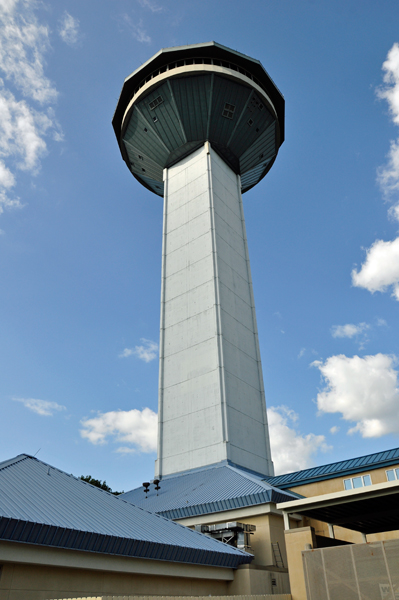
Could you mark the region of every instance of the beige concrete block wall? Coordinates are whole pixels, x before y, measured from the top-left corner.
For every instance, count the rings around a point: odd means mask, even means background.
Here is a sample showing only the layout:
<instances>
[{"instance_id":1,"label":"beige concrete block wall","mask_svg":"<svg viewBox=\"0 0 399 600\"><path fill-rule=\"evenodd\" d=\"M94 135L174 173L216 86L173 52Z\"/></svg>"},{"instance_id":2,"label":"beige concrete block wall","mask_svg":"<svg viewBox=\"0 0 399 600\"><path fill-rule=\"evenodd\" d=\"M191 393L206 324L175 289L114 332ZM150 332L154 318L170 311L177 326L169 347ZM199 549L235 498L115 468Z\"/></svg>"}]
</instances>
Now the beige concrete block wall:
<instances>
[{"instance_id":1,"label":"beige concrete block wall","mask_svg":"<svg viewBox=\"0 0 399 600\"><path fill-rule=\"evenodd\" d=\"M108 595L141 595L148 594L155 595L172 596L227 595L227 582L204 579L197 579L112 572L98 571L83 569L44 566L40 565L10 564L4 563L0 580L0 600L42 600Z\"/></svg>"}]
</instances>

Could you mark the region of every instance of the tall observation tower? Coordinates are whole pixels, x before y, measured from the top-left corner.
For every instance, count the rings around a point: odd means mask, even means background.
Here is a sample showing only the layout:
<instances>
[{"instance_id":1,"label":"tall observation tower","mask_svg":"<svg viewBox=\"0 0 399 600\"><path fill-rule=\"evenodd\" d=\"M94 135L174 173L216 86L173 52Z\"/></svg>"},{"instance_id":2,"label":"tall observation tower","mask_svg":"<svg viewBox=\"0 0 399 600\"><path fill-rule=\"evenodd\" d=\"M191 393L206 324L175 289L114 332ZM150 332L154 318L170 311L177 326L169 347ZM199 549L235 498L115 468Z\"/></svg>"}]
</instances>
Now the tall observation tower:
<instances>
[{"instance_id":1,"label":"tall observation tower","mask_svg":"<svg viewBox=\"0 0 399 600\"><path fill-rule=\"evenodd\" d=\"M271 168L284 137L284 99L260 62L216 43L212 42L161 50L126 79L114 116L113 124L123 158L134 177L150 191L164 198L160 339L158 454L155 473L158 478L224 462L265 475L273 475L259 345L241 194L257 184Z\"/></svg>"}]
</instances>

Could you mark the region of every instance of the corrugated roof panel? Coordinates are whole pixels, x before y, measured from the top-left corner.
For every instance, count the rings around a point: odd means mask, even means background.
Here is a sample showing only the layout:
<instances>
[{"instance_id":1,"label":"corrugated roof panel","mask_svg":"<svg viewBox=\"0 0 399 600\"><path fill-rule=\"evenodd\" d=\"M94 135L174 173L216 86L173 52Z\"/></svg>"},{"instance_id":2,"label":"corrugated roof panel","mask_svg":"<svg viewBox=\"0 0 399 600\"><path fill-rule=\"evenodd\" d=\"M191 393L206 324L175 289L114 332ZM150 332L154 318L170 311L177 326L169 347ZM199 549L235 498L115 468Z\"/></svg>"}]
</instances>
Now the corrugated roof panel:
<instances>
[{"instance_id":1,"label":"corrugated roof panel","mask_svg":"<svg viewBox=\"0 0 399 600\"><path fill-rule=\"evenodd\" d=\"M394 464L399 464L399 448L393 449L364 456L328 464L304 470L278 476L265 478L267 482L274 486L284 489L291 487L325 479L329 479L341 476L346 476L364 471L390 466Z\"/></svg>"},{"instance_id":2,"label":"corrugated roof panel","mask_svg":"<svg viewBox=\"0 0 399 600\"><path fill-rule=\"evenodd\" d=\"M251 556L239 550L197 533L102 490L31 457L23 455L10 462L0 463L0 539L100 552L109 552L131 556L156 558L164 561L171 551L176 555L175 561L235 567L242 563L250 562Z\"/></svg>"},{"instance_id":3,"label":"corrugated roof panel","mask_svg":"<svg viewBox=\"0 0 399 600\"><path fill-rule=\"evenodd\" d=\"M146 498L142 487L133 490L123 494L123 498L137 505L170 518L177 519L191 516L214 513L249 506L267 503L273 501L273 494L282 494L286 501L298 496L277 490L262 480L262 476L253 474L229 465L215 465L215 466L169 477L161 480L158 496L152 484Z\"/></svg>"},{"instance_id":4,"label":"corrugated roof panel","mask_svg":"<svg viewBox=\"0 0 399 600\"><path fill-rule=\"evenodd\" d=\"M215 75L214 79L212 99L212 112L210 124L209 139L211 143L214 139L220 146L226 146L241 114L251 93L251 89L245 86L221 77ZM232 118L223 117L222 114L227 103L235 107Z\"/></svg>"},{"instance_id":5,"label":"corrugated roof panel","mask_svg":"<svg viewBox=\"0 0 399 600\"><path fill-rule=\"evenodd\" d=\"M186 142L177 111L167 82L161 84L157 89L138 101L137 105L147 121L151 121L155 116L158 119L155 125L166 145L171 151L177 148ZM162 98L162 102L152 109L149 104L159 96Z\"/></svg>"},{"instance_id":6,"label":"corrugated roof panel","mask_svg":"<svg viewBox=\"0 0 399 600\"><path fill-rule=\"evenodd\" d=\"M272 122L240 158L240 168L242 173L245 173L255 167L267 160L269 160L276 154L275 131L275 122Z\"/></svg>"},{"instance_id":7,"label":"corrugated roof panel","mask_svg":"<svg viewBox=\"0 0 399 600\"><path fill-rule=\"evenodd\" d=\"M123 136L124 143L128 142L137 148L139 154L145 154L150 156L154 162L160 164L167 160L169 154L171 149L166 146L159 136L158 133L151 123L146 120L136 106L132 111L131 118Z\"/></svg>"},{"instance_id":8,"label":"corrugated roof panel","mask_svg":"<svg viewBox=\"0 0 399 600\"><path fill-rule=\"evenodd\" d=\"M208 119L209 105L209 99L211 87L211 75L203 75L189 78L171 78L170 83L172 88L175 101L177 105L187 138L189 142L206 139L206 128Z\"/></svg>"},{"instance_id":9,"label":"corrugated roof panel","mask_svg":"<svg viewBox=\"0 0 399 600\"><path fill-rule=\"evenodd\" d=\"M259 162L259 154L264 151L262 148L264 144L262 141L264 132L269 128L270 124L275 122L274 118L261 101L259 97L254 92L247 106L243 111L240 122L232 138L229 142L229 148L240 157L240 167L244 157L248 152L251 147L256 143L259 148L254 165ZM239 150L245 147L249 148L243 153Z\"/></svg>"}]
</instances>

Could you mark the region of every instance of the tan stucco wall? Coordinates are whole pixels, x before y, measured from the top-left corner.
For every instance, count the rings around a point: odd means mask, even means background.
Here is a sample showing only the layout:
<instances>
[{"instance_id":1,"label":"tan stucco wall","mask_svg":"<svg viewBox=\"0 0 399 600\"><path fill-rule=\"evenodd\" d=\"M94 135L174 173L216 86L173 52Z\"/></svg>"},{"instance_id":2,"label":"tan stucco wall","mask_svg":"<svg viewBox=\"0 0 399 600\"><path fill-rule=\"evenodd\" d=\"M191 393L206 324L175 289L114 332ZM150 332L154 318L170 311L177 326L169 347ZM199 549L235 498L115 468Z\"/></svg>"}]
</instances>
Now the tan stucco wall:
<instances>
[{"instance_id":1,"label":"tan stucco wall","mask_svg":"<svg viewBox=\"0 0 399 600\"><path fill-rule=\"evenodd\" d=\"M113 595L119 594L160 595L227 595L227 582L220 581L134 574L115 572L117 573L62 567L49 567L34 565L14 564L3 564L0 582L0 600L38 600L85 596L89 595L100 596L104 594Z\"/></svg>"},{"instance_id":2,"label":"tan stucco wall","mask_svg":"<svg viewBox=\"0 0 399 600\"><path fill-rule=\"evenodd\" d=\"M303 485L293 486L289 489L305 497L312 497L331 493L344 491L344 479L352 478L357 476L370 475L372 484L383 483L387 482L386 470L391 469L398 468L399 464L393 466L372 470L367 470L348 476L343 476Z\"/></svg>"},{"instance_id":3,"label":"tan stucco wall","mask_svg":"<svg viewBox=\"0 0 399 600\"><path fill-rule=\"evenodd\" d=\"M309 544L313 547L315 547L315 539L314 530L310 527L304 527L285 531L286 545L289 568L289 577L291 589L292 600L307 600L304 574L302 558L302 552L307 544Z\"/></svg>"},{"instance_id":4,"label":"tan stucco wall","mask_svg":"<svg viewBox=\"0 0 399 600\"><path fill-rule=\"evenodd\" d=\"M0 541L0 563L2 567L0 577L0 600L40 600L58 598L113 594L167 595L226 595L228 585L234 578L234 570L230 569L132 558L60 549Z\"/></svg>"},{"instance_id":5,"label":"tan stucco wall","mask_svg":"<svg viewBox=\"0 0 399 600\"><path fill-rule=\"evenodd\" d=\"M290 590L288 573L273 572L265 568L257 567L250 565L244 565L235 572L234 581L228 585L228 593L235 596L241 595L276 594L289 594ZM275 585L272 584L274 580Z\"/></svg>"},{"instance_id":6,"label":"tan stucco wall","mask_svg":"<svg viewBox=\"0 0 399 600\"><path fill-rule=\"evenodd\" d=\"M269 504L257 506L256 509L258 514L251 514L247 515L247 509L243 508L241 513L237 508L234 512L234 515L230 515L229 512L220 513L204 516L200 518L188 520L179 520L180 523L193 528L193 523L207 524L207 525L232 521L236 521L247 524L251 524L256 526L256 530L251 536L251 547L254 554L254 559L251 564L257 566L274 566L275 562L272 550L272 543L279 543L279 547L282 555L285 569L287 566L287 556L285 546L284 526L283 517L280 511L276 511L275 506L271 512ZM290 525L293 529L298 526L298 522L294 519L290 519Z\"/></svg>"}]
</instances>

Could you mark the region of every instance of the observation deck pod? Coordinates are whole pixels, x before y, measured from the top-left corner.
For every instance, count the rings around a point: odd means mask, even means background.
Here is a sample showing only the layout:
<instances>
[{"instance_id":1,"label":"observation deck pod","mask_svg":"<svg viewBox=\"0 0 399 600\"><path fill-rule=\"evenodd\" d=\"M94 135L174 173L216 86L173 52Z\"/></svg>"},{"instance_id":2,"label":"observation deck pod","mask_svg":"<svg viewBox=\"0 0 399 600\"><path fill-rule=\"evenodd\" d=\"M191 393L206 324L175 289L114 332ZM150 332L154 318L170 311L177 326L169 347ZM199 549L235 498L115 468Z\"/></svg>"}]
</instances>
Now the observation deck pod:
<instances>
[{"instance_id":1,"label":"observation deck pod","mask_svg":"<svg viewBox=\"0 0 399 600\"><path fill-rule=\"evenodd\" d=\"M178 162L208 141L213 148L241 179L242 192L246 192L260 181L270 169L284 140L284 98L259 61L251 58L214 42L162 49L125 80L113 120L113 125L122 155L129 169L139 182L159 196L163 196L163 170Z\"/></svg>"}]
</instances>

